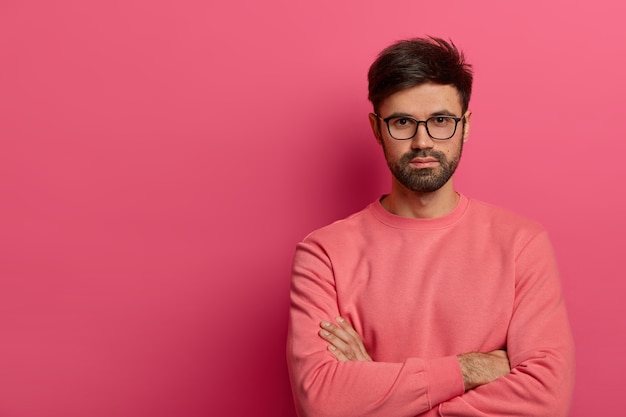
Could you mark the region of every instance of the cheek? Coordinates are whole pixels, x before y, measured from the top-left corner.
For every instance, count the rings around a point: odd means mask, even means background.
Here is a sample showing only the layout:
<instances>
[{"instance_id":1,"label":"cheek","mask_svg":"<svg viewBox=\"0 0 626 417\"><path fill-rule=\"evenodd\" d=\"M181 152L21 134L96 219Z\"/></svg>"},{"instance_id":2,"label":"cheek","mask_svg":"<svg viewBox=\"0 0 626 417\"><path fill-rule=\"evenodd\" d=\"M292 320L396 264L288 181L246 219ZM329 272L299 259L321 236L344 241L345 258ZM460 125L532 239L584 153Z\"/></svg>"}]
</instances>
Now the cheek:
<instances>
[{"instance_id":1,"label":"cheek","mask_svg":"<svg viewBox=\"0 0 626 417\"><path fill-rule=\"evenodd\" d=\"M410 148L406 146L405 142L395 141L392 142L388 141L384 141L382 144L388 159L398 159L409 151L410 151Z\"/></svg>"},{"instance_id":2,"label":"cheek","mask_svg":"<svg viewBox=\"0 0 626 417\"><path fill-rule=\"evenodd\" d=\"M463 146L463 141L460 137L457 141L455 138L454 142L451 142L446 145L450 146L446 146L445 150L442 150L446 155L451 156L455 156L460 154Z\"/></svg>"}]
</instances>

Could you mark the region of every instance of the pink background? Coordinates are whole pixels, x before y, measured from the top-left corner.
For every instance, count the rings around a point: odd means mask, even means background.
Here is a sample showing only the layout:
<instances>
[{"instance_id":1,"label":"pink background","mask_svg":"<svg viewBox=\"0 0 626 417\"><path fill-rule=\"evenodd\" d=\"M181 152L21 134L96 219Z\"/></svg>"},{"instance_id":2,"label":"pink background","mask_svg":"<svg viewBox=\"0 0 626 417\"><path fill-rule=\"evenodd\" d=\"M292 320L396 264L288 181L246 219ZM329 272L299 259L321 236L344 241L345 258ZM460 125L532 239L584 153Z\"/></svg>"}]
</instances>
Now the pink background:
<instances>
[{"instance_id":1,"label":"pink background","mask_svg":"<svg viewBox=\"0 0 626 417\"><path fill-rule=\"evenodd\" d=\"M472 130L457 179L457 187L468 195L507 207L540 221L551 233L561 267L563 284L577 345L578 375L572 416L611 415L623 411L625 331L624 266L626 147L624 122L626 33L622 0L497 2L339 1L152 1L144 0L74 1L1 0L0 9L0 415L5 417L64 416L294 416L284 357L290 265L295 243L311 230L357 210L387 190L389 175L367 123L366 70L378 51L396 39L428 34L452 38L468 55L476 70Z\"/></svg>"}]
</instances>

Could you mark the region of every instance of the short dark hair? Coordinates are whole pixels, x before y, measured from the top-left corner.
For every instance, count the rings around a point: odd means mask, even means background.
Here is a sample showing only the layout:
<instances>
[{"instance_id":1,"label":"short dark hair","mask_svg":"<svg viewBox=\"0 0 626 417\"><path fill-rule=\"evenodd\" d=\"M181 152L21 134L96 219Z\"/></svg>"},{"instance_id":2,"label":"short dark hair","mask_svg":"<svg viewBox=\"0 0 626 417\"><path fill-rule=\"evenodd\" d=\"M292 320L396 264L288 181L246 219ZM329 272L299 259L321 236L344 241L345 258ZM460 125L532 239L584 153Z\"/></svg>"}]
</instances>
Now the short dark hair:
<instances>
[{"instance_id":1,"label":"short dark hair","mask_svg":"<svg viewBox=\"0 0 626 417\"><path fill-rule=\"evenodd\" d=\"M468 109L471 93L473 76L470 64L466 63L463 53L457 49L452 41L448 42L439 38L430 37L426 38L416 38L399 41L384 49L371 66L368 73L369 90L368 99L372 102L375 113L385 99L399 91L429 82L455 86L460 96L463 112Z\"/></svg>"}]
</instances>

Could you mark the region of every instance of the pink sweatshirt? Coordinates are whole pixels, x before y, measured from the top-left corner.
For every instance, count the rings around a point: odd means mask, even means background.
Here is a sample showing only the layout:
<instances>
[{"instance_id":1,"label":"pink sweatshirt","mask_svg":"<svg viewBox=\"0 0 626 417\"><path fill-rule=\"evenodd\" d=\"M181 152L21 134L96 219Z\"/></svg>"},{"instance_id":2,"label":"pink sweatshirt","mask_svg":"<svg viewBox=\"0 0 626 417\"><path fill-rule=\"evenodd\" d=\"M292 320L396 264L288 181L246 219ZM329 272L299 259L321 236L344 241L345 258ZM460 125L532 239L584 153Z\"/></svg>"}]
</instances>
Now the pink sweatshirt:
<instances>
[{"instance_id":1,"label":"pink sweatshirt","mask_svg":"<svg viewBox=\"0 0 626 417\"><path fill-rule=\"evenodd\" d=\"M299 415L303 417L432 416L567 416L574 383L574 350L553 252L545 231L538 225L502 209L462 196L456 209L444 217L432 219L411 219L390 214L376 201L358 213L314 232L297 246L293 270L287 355L292 387ZM320 320L333 320L339 315L350 321L362 337L373 362L338 362L327 349L327 343L317 335ZM512 372L491 383L466 392L456 355L475 351L483 352L507 348Z\"/></svg>"}]
</instances>

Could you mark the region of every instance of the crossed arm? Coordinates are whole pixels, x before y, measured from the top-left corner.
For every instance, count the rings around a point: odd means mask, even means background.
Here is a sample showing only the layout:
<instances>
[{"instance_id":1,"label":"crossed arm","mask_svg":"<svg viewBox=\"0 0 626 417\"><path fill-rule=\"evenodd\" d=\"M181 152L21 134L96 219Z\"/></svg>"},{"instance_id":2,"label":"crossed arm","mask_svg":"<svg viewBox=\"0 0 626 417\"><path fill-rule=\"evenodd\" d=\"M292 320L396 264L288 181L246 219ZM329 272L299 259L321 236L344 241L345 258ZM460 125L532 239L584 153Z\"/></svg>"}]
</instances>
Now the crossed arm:
<instances>
[{"instance_id":1,"label":"crossed arm","mask_svg":"<svg viewBox=\"0 0 626 417\"><path fill-rule=\"evenodd\" d=\"M505 350L495 350L490 352L473 352L457 355L463 377L464 385L466 391L491 382L510 373L510 364ZM337 324L326 321L321 321L319 335L329 343L328 350L340 361L373 361L363 343L362 339L350 323L341 317L336 317Z\"/></svg>"}]
</instances>

